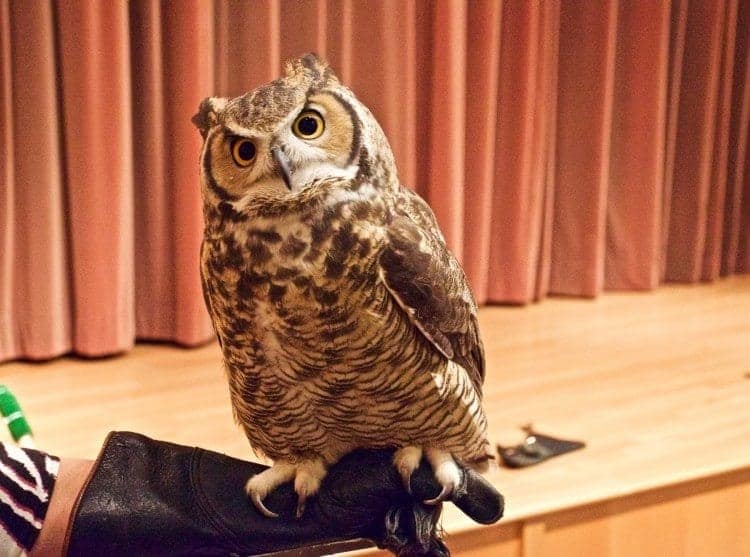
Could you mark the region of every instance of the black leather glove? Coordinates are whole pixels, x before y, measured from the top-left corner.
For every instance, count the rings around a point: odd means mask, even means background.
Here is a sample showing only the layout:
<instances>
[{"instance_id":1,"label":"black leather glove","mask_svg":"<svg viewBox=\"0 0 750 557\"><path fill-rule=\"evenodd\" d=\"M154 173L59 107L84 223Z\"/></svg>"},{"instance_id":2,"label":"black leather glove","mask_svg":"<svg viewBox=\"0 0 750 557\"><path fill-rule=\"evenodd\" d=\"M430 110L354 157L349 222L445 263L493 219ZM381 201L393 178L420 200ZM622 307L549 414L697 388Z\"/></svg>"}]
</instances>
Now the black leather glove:
<instances>
[{"instance_id":1,"label":"black leather glove","mask_svg":"<svg viewBox=\"0 0 750 557\"><path fill-rule=\"evenodd\" d=\"M437 535L435 526L441 507L424 505L419 501L435 496L440 490L428 466L424 464L412 476L410 496L392 464L392 451L358 451L347 456L330 469L317 496L310 500L302 517L295 519L296 497L290 482L277 489L263 501L281 516L273 520L259 513L243 490L248 477L267 468L259 464L246 462L206 450L153 440L135 433L115 432L108 437L74 509L66 538L67 554L75 556L164 555L255 555L362 538L366 538L400 555L448 555L447 550ZM464 480L454 496L454 502L476 521L489 524L499 520L503 511L503 497L487 482L474 472L465 471Z\"/></svg>"}]
</instances>

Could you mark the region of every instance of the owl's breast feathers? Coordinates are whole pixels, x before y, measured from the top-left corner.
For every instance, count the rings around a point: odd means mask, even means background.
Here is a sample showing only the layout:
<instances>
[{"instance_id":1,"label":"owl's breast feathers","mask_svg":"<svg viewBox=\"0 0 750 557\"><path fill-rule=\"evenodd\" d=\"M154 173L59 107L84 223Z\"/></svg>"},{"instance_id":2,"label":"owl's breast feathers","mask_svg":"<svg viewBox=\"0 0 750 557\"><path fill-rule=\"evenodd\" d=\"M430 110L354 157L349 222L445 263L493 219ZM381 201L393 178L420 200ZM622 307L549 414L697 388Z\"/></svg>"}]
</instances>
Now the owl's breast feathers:
<instances>
[{"instance_id":1,"label":"owl's breast feathers","mask_svg":"<svg viewBox=\"0 0 750 557\"><path fill-rule=\"evenodd\" d=\"M361 446L403 445L407 443L442 444L466 460L480 460L486 456L486 420L481 407L481 384L484 373L483 353L476 320L476 308L459 265L448 251L427 204L406 189L397 189L375 197L335 191L297 211L278 218L217 219L204 240L201 269L206 302L223 349L235 413L254 445L273 458L309 452L320 454L338 443L342 451ZM282 454L278 439L288 446Z\"/></svg>"},{"instance_id":2,"label":"owl's breast feathers","mask_svg":"<svg viewBox=\"0 0 750 557\"><path fill-rule=\"evenodd\" d=\"M352 323L343 323L344 314L352 314L371 301L376 275L373 271L382 234L381 222L387 217L384 204L349 196L332 196L324 203L319 200L285 217L248 215L246 219L223 219L217 211L214 216L220 224L214 223L203 242L201 271L206 302L220 340L230 354L237 348L245 348L245 344L235 342L238 338L267 336L270 331L286 343L295 343L295 334L315 323L326 330L317 330L325 339L352 328ZM263 331L249 325L261 325Z\"/></svg>"}]
</instances>

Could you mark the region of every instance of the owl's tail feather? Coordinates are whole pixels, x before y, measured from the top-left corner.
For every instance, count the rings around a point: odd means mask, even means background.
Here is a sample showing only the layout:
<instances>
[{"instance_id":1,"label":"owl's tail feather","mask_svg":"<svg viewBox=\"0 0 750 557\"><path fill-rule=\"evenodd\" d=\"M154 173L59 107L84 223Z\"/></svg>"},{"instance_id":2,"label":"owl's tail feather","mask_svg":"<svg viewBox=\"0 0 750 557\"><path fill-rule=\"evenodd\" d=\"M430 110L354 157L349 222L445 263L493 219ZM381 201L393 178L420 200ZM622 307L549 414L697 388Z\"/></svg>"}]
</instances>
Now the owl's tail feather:
<instances>
[{"instance_id":1,"label":"owl's tail feather","mask_svg":"<svg viewBox=\"0 0 750 557\"><path fill-rule=\"evenodd\" d=\"M413 501L404 505L391 508L386 515L385 526L385 535L381 543L383 548L389 550L399 557L450 557L450 552L442 539L442 530L438 523L442 509L442 505L427 505L417 501Z\"/></svg>"}]
</instances>

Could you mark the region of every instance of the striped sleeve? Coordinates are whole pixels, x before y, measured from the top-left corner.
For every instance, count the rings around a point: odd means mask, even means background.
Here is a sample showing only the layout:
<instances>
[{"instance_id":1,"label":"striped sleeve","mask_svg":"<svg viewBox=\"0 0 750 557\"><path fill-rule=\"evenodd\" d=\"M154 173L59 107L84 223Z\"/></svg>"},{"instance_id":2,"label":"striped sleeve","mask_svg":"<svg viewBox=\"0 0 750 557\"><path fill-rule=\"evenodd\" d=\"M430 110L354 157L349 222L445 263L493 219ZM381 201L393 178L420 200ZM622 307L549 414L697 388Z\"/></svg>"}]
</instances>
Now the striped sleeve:
<instances>
[{"instance_id":1,"label":"striped sleeve","mask_svg":"<svg viewBox=\"0 0 750 557\"><path fill-rule=\"evenodd\" d=\"M40 451L29 449L23 449L9 443L0 442L0 555L24 555L32 548L41 530L59 468L59 459Z\"/></svg>"}]
</instances>

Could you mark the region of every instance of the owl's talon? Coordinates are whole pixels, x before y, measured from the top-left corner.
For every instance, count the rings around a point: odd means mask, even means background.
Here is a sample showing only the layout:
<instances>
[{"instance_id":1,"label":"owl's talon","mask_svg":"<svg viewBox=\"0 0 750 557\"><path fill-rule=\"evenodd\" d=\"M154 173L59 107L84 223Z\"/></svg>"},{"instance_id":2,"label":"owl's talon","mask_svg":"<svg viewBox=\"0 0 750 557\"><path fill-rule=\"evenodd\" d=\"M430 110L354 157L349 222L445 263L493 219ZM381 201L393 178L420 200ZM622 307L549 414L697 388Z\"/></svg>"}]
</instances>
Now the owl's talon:
<instances>
[{"instance_id":1,"label":"owl's talon","mask_svg":"<svg viewBox=\"0 0 750 557\"><path fill-rule=\"evenodd\" d=\"M306 496L299 496L298 499L295 516L299 519L303 516L305 508L306 508Z\"/></svg>"},{"instance_id":2,"label":"owl's talon","mask_svg":"<svg viewBox=\"0 0 750 557\"><path fill-rule=\"evenodd\" d=\"M407 475L402 476L403 485L406 491L409 495L412 495L412 492L410 483L411 479L411 473Z\"/></svg>"},{"instance_id":3,"label":"owl's talon","mask_svg":"<svg viewBox=\"0 0 750 557\"><path fill-rule=\"evenodd\" d=\"M424 501L424 504L431 505L437 504L451 497L461 482L462 475L460 470L450 452L438 449L431 448L425 450L425 455L433 470L435 478L442 488L441 492L435 497Z\"/></svg>"},{"instance_id":4,"label":"owl's talon","mask_svg":"<svg viewBox=\"0 0 750 557\"><path fill-rule=\"evenodd\" d=\"M305 509L307 499L317 493L320 487L321 483L327 472L325 464L321 458L314 460L307 460L300 462L297 466L297 472L295 478L294 488L298 498L296 513L296 518L301 518Z\"/></svg>"},{"instance_id":5,"label":"owl's talon","mask_svg":"<svg viewBox=\"0 0 750 557\"><path fill-rule=\"evenodd\" d=\"M454 490L453 486L444 485L440 493L436 497L422 501L425 505L435 505L442 502L446 500L453 494Z\"/></svg>"},{"instance_id":6,"label":"owl's talon","mask_svg":"<svg viewBox=\"0 0 750 557\"><path fill-rule=\"evenodd\" d=\"M251 493L251 500L255 506L261 513L267 517L272 518L278 518L279 516L278 514L268 509L264 504L259 493Z\"/></svg>"},{"instance_id":7,"label":"owl's talon","mask_svg":"<svg viewBox=\"0 0 750 557\"><path fill-rule=\"evenodd\" d=\"M271 518L278 518L278 514L270 510L264 505L263 500L270 492L283 483L293 478L296 468L294 464L278 461L271 467L260 473L249 478L245 486L245 490L256 508L265 516Z\"/></svg>"},{"instance_id":8,"label":"owl's talon","mask_svg":"<svg viewBox=\"0 0 750 557\"><path fill-rule=\"evenodd\" d=\"M419 466L423 452L420 447L412 446L407 446L400 449L395 452L393 459L394 464L402 480L404 488L410 495L412 494L410 482L412 474Z\"/></svg>"}]
</instances>

